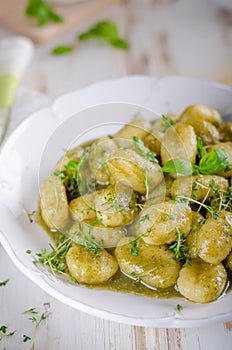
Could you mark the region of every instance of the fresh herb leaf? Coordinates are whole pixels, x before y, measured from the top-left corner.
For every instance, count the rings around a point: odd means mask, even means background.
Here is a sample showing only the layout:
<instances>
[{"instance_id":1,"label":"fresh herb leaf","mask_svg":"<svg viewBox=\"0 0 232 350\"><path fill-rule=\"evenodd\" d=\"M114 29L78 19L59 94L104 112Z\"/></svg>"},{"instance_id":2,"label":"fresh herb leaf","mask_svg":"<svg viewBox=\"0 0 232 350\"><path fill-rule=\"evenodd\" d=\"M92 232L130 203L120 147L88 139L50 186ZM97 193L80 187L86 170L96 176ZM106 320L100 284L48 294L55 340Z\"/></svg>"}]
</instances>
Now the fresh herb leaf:
<instances>
[{"instance_id":1,"label":"fresh herb leaf","mask_svg":"<svg viewBox=\"0 0 232 350\"><path fill-rule=\"evenodd\" d=\"M175 120L172 119L167 117L168 116L162 115L162 124L164 128L163 131L165 131L170 127L174 125L176 123Z\"/></svg>"},{"instance_id":2,"label":"fresh herb leaf","mask_svg":"<svg viewBox=\"0 0 232 350\"><path fill-rule=\"evenodd\" d=\"M138 137L137 136L133 136L133 141L135 149L140 153L143 158L148 160L152 162L153 163L158 163L158 160L156 158L156 153L154 152L148 151L144 145L143 141Z\"/></svg>"},{"instance_id":3,"label":"fresh herb leaf","mask_svg":"<svg viewBox=\"0 0 232 350\"><path fill-rule=\"evenodd\" d=\"M86 192L86 186L87 188L86 179L85 177L84 179L81 173L81 167L85 161L88 154L90 150L90 146L87 146L84 151L82 155L78 161L72 160L69 161L67 165L65 165L65 170L59 171L54 172L53 176L59 176L64 184L66 188L66 191L69 202L70 201L74 198L75 198Z\"/></svg>"},{"instance_id":4,"label":"fresh herb leaf","mask_svg":"<svg viewBox=\"0 0 232 350\"><path fill-rule=\"evenodd\" d=\"M164 172L171 173L175 173L187 176L192 174L193 173L193 169L192 164L188 161L184 159L172 159L167 162L166 162L162 168L163 173Z\"/></svg>"},{"instance_id":5,"label":"fresh herb leaf","mask_svg":"<svg viewBox=\"0 0 232 350\"><path fill-rule=\"evenodd\" d=\"M96 24L88 30L86 32L82 33L78 36L78 40L80 41L84 41L90 39L97 39L98 41L107 43L110 45L119 49L126 50L130 47L127 41L119 37L118 27L117 26L114 22L108 21L101 21Z\"/></svg>"},{"instance_id":6,"label":"fresh herb leaf","mask_svg":"<svg viewBox=\"0 0 232 350\"><path fill-rule=\"evenodd\" d=\"M198 136L197 137L197 152L199 159L203 158L207 153L206 151L206 147L204 146L203 145L202 139Z\"/></svg>"},{"instance_id":7,"label":"fresh herb leaf","mask_svg":"<svg viewBox=\"0 0 232 350\"><path fill-rule=\"evenodd\" d=\"M31 340L31 337L28 336L24 334L23 337L23 342L28 342L26 341Z\"/></svg>"},{"instance_id":8,"label":"fresh herb leaf","mask_svg":"<svg viewBox=\"0 0 232 350\"><path fill-rule=\"evenodd\" d=\"M127 50L129 49L129 45L127 41L123 39L119 38L112 38L111 40L110 38L110 43L113 47L123 50Z\"/></svg>"},{"instance_id":9,"label":"fresh herb leaf","mask_svg":"<svg viewBox=\"0 0 232 350\"><path fill-rule=\"evenodd\" d=\"M96 257L100 256L100 249L102 248L95 240L92 234L90 233L87 234L83 236L77 233L78 239L78 244L82 245L86 248L85 249L93 253Z\"/></svg>"},{"instance_id":10,"label":"fresh herb leaf","mask_svg":"<svg viewBox=\"0 0 232 350\"><path fill-rule=\"evenodd\" d=\"M46 267L48 267L54 274L58 272L59 273L66 274L66 267L65 258L67 254L72 242L73 236L71 236L60 242L57 247L49 246L53 249L52 250L49 254L45 248L41 249L40 253L37 253L38 259L33 262L35 263L40 263Z\"/></svg>"},{"instance_id":11,"label":"fresh herb leaf","mask_svg":"<svg viewBox=\"0 0 232 350\"><path fill-rule=\"evenodd\" d=\"M53 49L52 52L53 55L64 55L69 53L73 51L74 50L74 46L70 46L60 45L62 46L58 46Z\"/></svg>"},{"instance_id":12,"label":"fresh herb leaf","mask_svg":"<svg viewBox=\"0 0 232 350\"><path fill-rule=\"evenodd\" d=\"M130 251L132 255L137 256L138 256L138 249L137 249L140 243L139 239L136 239L132 241L131 239L129 242L132 246Z\"/></svg>"},{"instance_id":13,"label":"fresh herb leaf","mask_svg":"<svg viewBox=\"0 0 232 350\"><path fill-rule=\"evenodd\" d=\"M15 331L7 332L8 327L6 325L2 325L0 328L0 343L4 336L5 337L9 337L14 335L16 331L15 329Z\"/></svg>"},{"instance_id":14,"label":"fresh herb leaf","mask_svg":"<svg viewBox=\"0 0 232 350\"><path fill-rule=\"evenodd\" d=\"M145 222L143 221L149 220L149 214L144 214L146 215L141 216L140 220L138 221L143 222Z\"/></svg>"},{"instance_id":15,"label":"fresh herb leaf","mask_svg":"<svg viewBox=\"0 0 232 350\"><path fill-rule=\"evenodd\" d=\"M25 10L25 14L28 16L36 17L38 20L38 24L39 26L43 26L47 24L47 23L51 21L52 22L59 23L63 22L63 18L52 10L52 9L46 0L29 0L26 6Z\"/></svg>"},{"instance_id":16,"label":"fresh herb leaf","mask_svg":"<svg viewBox=\"0 0 232 350\"><path fill-rule=\"evenodd\" d=\"M177 241L173 243L173 244L169 246L169 249L173 251L175 260L179 261L183 259L184 257L184 253L190 248L184 244L185 240L183 233L177 228L176 230L177 236Z\"/></svg>"},{"instance_id":17,"label":"fresh herb leaf","mask_svg":"<svg viewBox=\"0 0 232 350\"><path fill-rule=\"evenodd\" d=\"M30 341L32 342L31 350L34 350L35 348L35 344L38 330L40 325L42 321L46 319L46 317L44 313L43 313L39 316L35 316L29 317L29 320L35 324L34 332L33 333L32 337L31 337L27 335L23 335L23 342ZM30 308L30 309L23 312L21 314L38 315L38 311L34 308Z\"/></svg>"},{"instance_id":18,"label":"fresh herb leaf","mask_svg":"<svg viewBox=\"0 0 232 350\"><path fill-rule=\"evenodd\" d=\"M177 310L180 314L183 310L183 306L181 304L177 304L176 307Z\"/></svg>"},{"instance_id":19,"label":"fresh herb leaf","mask_svg":"<svg viewBox=\"0 0 232 350\"><path fill-rule=\"evenodd\" d=\"M201 174L217 174L215 173L226 171L226 170L229 166L229 160L227 155L224 151L220 150L212 150L212 151L208 153L202 157L199 163L199 170Z\"/></svg>"},{"instance_id":20,"label":"fresh herb leaf","mask_svg":"<svg viewBox=\"0 0 232 350\"><path fill-rule=\"evenodd\" d=\"M9 278L1 282L0 283L0 288L2 286L6 286L6 284L11 280Z\"/></svg>"},{"instance_id":21,"label":"fresh herb leaf","mask_svg":"<svg viewBox=\"0 0 232 350\"><path fill-rule=\"evenodd\" d=\"M197 204L201 207L199 208L203 207L204 208L211 214L212 218L216 219L219 215L220 214L220 210L218 210L209 205L204 204L206 203L201 202L196 199L184 196L177 196L176 200L183 200L189 202L189 201Z\"/></svg>"}]
</instances>

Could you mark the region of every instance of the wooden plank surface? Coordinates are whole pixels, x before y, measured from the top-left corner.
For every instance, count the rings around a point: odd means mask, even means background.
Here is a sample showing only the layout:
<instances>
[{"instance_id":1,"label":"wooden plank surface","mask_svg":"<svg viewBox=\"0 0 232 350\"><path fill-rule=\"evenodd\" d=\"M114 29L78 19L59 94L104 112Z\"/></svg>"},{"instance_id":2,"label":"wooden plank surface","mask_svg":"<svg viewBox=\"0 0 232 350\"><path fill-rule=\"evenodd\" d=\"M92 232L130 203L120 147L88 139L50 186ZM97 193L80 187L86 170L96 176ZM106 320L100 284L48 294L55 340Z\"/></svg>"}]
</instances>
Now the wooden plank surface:
<instances>
[{"instance_id":1,"label":"wooden plank surface","mask_svg":"<svg viewBox=\"0 0 232 350\"><path fill-rule=\"evenodd\" d=\"M46 26L40 27L37 24L37 19L25 16L25 10L28 0L0 0L0 20L1 26L6 28L17 34L24 35L28 37L37 43L44 43L73 28L96 16L108 7L120 1L121 0L85 0L75 4L61 5L55 5L51 7L64 18L64 23L50 23Z\"/></svg>"}]
</instances>

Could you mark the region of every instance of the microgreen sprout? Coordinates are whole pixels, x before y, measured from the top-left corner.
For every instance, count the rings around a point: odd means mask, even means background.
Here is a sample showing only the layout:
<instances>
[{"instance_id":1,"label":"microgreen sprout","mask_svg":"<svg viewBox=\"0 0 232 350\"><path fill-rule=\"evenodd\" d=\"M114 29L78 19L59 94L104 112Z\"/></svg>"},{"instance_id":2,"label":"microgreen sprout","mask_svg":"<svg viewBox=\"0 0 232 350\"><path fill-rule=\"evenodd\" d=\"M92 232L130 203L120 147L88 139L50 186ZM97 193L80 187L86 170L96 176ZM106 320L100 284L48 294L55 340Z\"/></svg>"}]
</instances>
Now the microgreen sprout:
<instances>
[{"instance_id":1,"label":"microgreen sprout","mask_svg":"<svg viewBox=\"0 0 232 350\"><path fill-rule=\"evenodd\" d=\"M27 335L23 335L23 342L25 342L29 340L32 342L32 345L30 350L34 350L35 348L35 344L38 331L40 325L42 321L44 321L46 318L45 314L43 312L39 317L38 311L34 308L30 308L30 309L23 312L22 314L26 315L30 315L29 320L35 324L34 332L33 333L32 337L30 337Z\"/></svg>"},{"instance_id":2,"label":"microgreen sprout","mask_svg":"<svg viewBox=\"0 0 232 350\"><path fill-rule=\"evenodd\" d=\"M183 259L184 257L184 253L190 248L184 244L185 240L183 233L177 228L176 231L177 236L177 240L169 246L169 249L173 251L175 260L179 261Z\"/></svg>"}]
</instances>

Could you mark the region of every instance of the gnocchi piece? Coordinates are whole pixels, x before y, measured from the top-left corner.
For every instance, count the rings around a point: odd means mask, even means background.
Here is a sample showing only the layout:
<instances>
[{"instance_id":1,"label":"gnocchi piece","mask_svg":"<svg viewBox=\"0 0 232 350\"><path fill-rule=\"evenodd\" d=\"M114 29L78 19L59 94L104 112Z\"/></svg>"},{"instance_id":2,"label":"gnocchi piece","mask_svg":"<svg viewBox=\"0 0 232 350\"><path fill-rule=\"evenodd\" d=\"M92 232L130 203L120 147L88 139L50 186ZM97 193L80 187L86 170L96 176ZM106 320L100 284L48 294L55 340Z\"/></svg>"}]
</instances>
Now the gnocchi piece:
<instances>
[{"instance_id":1,"label":"gnocchi piece","mask_svg":"<svg viewBox=\"0 0 232 350\"><path fill-rule=\"evenodd\" d=\"M191 265L184 265L180 271L179 276L177 280L177 284L179 291L183 296L191 301L198 303L205 303L210 302L218 298L222 293L226 285L227 279L227 275L226 271L224 267L221 263L214 265L198 260L191 260Z\"/></svg>"},{"instance_id":2,"label":"gnocchi piece","mask_svg":"<svg viewBox=\"0 0 232 350\"><path fill-rule=\"evenodd\" d=\"M64 156L63 155L57 163L56 163L55 167L55 171L61 171L65 170L65 167L71 160L78 161L83 154L84 150L84 148L80 146L78 146L66 152Z\"/></svg>"},{"instance_id":3,"label":"gnocchi piece","mask_svg":"<svg viewBox=\"0 0 232 350\"><path fill-rule=\"evenodd\" d=\"M86 194L82 196L78 197L74 199L69 203L70 207L70 209L73 219L78 221L80 222L84 220L88 220L95 219L96 217L96 212L94 206L94 200L98 193L96 190L95 192Z\"/></svg>"},{"instance_id":4,"label":"gnocchi piece","mask_svg":"<svg viewBox=\"0 0 232 350\"><path fill-rule=\"evenodd\" d=\"M106 138L102 138L94 142L91 146L89 154L89 164L90 170L94 175L95 181L99 182L100 183L107 183L109 180L109 172L106 166L106 161L110 156L112 152L116 151L118 147L117 146L115 142L111 139L107 137Z\"/></svg>"},{"instance_id":5,"label":"gnocchi piece","mask_svg":"<svg viewBox=\"0 0 232 350\"><path fill-rule=\"evenodd\" d=\"M39 206L41 211L41 215L43 219L47 226L51 229L61 230L64 229L69 219L69 209L67 197L65 188L61 179L57 176L51 176L46 179L43 183L40 188L39 195Z\"/></svg>"},{"instance_id":6,"label":"gnocchi piece","mask_svg":"<svg viewBox=\"0 0 232 350\"><path fill-rule=\"evenodd\" d=\"M209 152L213 150L220 150L225 152L226 153L229 160L229 164L232 164L232 142L220 142L213 145L212 145L207 148L207 152ZM221 172L217 174L224 177L227 178L228 178L232 176L232 168L231 170L225 172Z\"/></svg>"},{"instance_id":7,"label":"gnocchi piece","mask_svg":"<svg viewBox=\"0 0 232 350\"><path fill-rule=\"evenodd\" d=\"M222 124L221 124L218 129L219 131L220 136L220 140L224 142L228 141L232 141L232 122L226 122Z\"/></svg>"},{"instance_id":8,"label":"gnocchi piece","mask_svg":"<svg viewBox=\"0 0 232 350\"><path fill-rule=\"evenodd\" d=\"M198 233L197 242L197 252L201 259L208 263L217 264L226 258L230 252L232 247L232 213L222 210L220 214L216 219L209 217L206 222L201 228Z\"/></svg>"},{"instance_id":9,"label":"gnocchi piece","mask_svg":"<svg viewBox=\"0 0 232 350\"><path fill-rule=\"evenodd\" d=\"M192 120L200 121L204 121L208 122L217 126L221 123L222 118L218 111L210 107L203 105L199 104L195 104L186 108L183 112L180 117L180 121L183 122L188 122Z\"/></svg>"},{"instance_id":10,"label":"gnocchi piece","mask_svg":"<svg viewBox=\"0 0 232 350\"><path fill-rule=\"evenodd\" d=\"M198 201L203 201L203 200L207 202L211 199L214 194L214 188L222 193L226 193L229 187L228 180L220 176L214 175L193 175L195 176L183 177L174 180L172 187L172 197L175 198L181 196L187 197L189 198L193 198Z\"/></svg>"},{"instance_id":11,"label":"gnocchi piece","mask_svg":"<svg viewBox=\"0 0 232 350\"><path fill-rule=\"evenodd\" d=\"M80 238L82 238L86 236L91 235L98 245L99 244L101 247L106 248L115 248L118 242L121 238L125 236L126 232L126 229L119 227L112 228L110 227L106 227L102 225L97 223L87 222L75 222L69 231L69 235L72 236L74 235L74 238L73 238L76 243L79 243Z\"/></svg>"},{"instance_id":12,"label":"gnocchi piece","mask_svg":"<svg viewBox=\"0 0 232 350\"><path fill-rule=\"evenodd\" d=\"M144 143L145 147L147 147L150 151L155 152L158 156L160 155L161 145L161 141L163 137L164 133L158 132L151 132L153 133L149 133L144 139Z\"/></svg>"},{"instance_id":13,"label":"gnocchi piece","mask_svg":"<svg viewBox=\"0 0 232 350\"><path fill-rule=\"evenodd\" d=\"M143 140L146 135L148 134L151 129L151 125L150 121L147 120L142 118L137 118L132 120L129 124L127 124L122 128L115 134L114 139L119 146L125 146L125 144L124 140L127 140L132 141L134 136L136 136L141 139Z\"/></svg>"},{"instance_id":14,"label":"gnocchi piece","mask_svg":"<svg viewBox=\"0 0 232 350\"><path fill-rule=\"evenodd\" d=\"M186 254L187 257L191 259L195 259L198 258L197 241L198 233L202 225L204 224L205 220L203 216L198 212L193 211L192 227L190 232L187 237L185 243L188 248L188 249L185 254Z\"/></svg>"},{"instance_id":15,"label":"gnocchi piece","mask_svg":"<svg viewBox=\"0 0 232 350\"><path fill-rule=\"evenodd\" d=\"M137 236L142 236L144 241L148 244L153 244L158 245L167 244L171 243L177 239L177 229L186 237L190 231L192 222L192 212L189 206L185 203L179 203L172 201L167 201L152 205L146 209L142 211L136 223L135 227L135 231Z\"/></svg>"},{"instance_id":16,"label":"gnocchi piece","mask_svg":"<svg viewBox=\"0 0 232 350\"><path fill-rule=\"evenodd\" d=\"M173 254L167 247L163 247L152 245L147 245L141 238L136 245L136 253L133 254L134 237L125 237L120 240L115 250L115 255L122 273L123 272L129 277L138 279L144 283L148 288L162 289L170 287L174 285L178 276L181 264L173 259Z\"/></svg>"},{"instance_id":17,"label":"gnocchi piece","mask_svg":"<svg viewBox=\"0 0 232 350\"><path fill-rule=\"evenodd\" d=\"M166 176L162 179L164 180L150 192L148 198L152 200L159 198L159 199L161 198L164 200L166 198L170 197L172 182L173 182L173 178L170 176ZM148 202L147 200L144 204L146 206Z\"/></svg>"},{"instance_id":18,"label":"gnocchi piece","mask_svg":"<svg viewBox=\"0 0 232 350\"><path fill-rule=\"evenodd\" d=\"M197 147L197 142L196 135L192 126L191 125L187 125L183 123L178 123L168 128L162 140L161 151L161 160L163 165L168 161L172 159L185 159L189 161L194 165L196 161Z\"/></svg>"},{"instance_id":19,"label":"gnocchi piece","mask_svg":"<svg viewBox=\"0 0 232 350\"><path fill-rule=\"evenodd\" d=\"M116 273L118 269L118 265L116 259L105 250L99 248L98 255L87 249L82 245L76 245L70 248L66 256L66 261L70 275L76 278L79 283L90 284L99 284L107 281Z\"/></svg>"},{"instance_id":20,"label":"gnocchi piece","mask_svg":"<svg viewBox=\"0 0 232 350\"><path fill-rule=\"evenodd\" d=\"M208 145L213 144L219 142L220 137L219 132L215 126L205 120L198 120L190 119L187 121L186 119L185 123L186 125L190 125L192 126L194 130L196 135L201 138L202 141L204 145Z\"/></svg>"},{"instance_id":21,"label":"gnocchi piece","mask_svg":"<svg viewBox=\"0 0 232 350\"><path fill-rule=\"evenodd\" d=\"M96 210L96 216L98 220L105 226L111 227L120 226L127 224L133 220L136 213L135 206L133 189L125 183L121 182L117 182L114 186L109 186L108 188L104 189L99 192L98 196L96 196L94 205Z\"/></svg>"},{"instance_id":22,"label":"gnocchi piece","mask_svg":"<svg viewBox=\"0 0 232 350\"><path fill-rule=\"evenodd\" d=\"M144 158L131 149L120 149L112 154L110 159L107 160L107 166L111 175L118 181L122 181L128 184L134 190L142 194L146 194L154 189L157 185L161 183L163 177L161 169L159 165L148 160Z\"/></svg>"}]
</instances>

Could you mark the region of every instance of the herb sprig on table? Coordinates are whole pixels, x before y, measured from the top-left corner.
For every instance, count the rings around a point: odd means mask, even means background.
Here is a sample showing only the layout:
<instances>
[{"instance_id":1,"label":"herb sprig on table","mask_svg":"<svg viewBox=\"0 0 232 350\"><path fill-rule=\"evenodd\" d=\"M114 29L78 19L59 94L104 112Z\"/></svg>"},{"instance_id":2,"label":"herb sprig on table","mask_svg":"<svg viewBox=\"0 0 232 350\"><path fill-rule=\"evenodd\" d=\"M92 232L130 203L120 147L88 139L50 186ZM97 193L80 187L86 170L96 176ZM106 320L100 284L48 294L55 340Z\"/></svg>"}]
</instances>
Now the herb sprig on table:
<instances>
[{"instance_id":1,"label":"herb sprig on table","mask_svg":"<svg viewBox=\"0 0 232 350\"><path fill-rule=\"evenodd\" d=\"M62 16L54 12L46 0L29 0L27 4L25 9L25 13L27 16L36 17L38 21L38 26L43 26L50 22L60 23L64 21Z\"/></svg>"},{"instance_id":2,"label":"herb sprig on table","mask_svg":"<svg viewBox=\"0 0 232 350\"><path fill-rule=\"evenodd\" d=\"M126 50L130 47L129 46L128 42L124 39L120 38L118 28L116 24L114 22L110 21L101 21L96 24L88 30L78 35L78 40L81 41L85 41L90 39L94 39L100 42L109 44L110 45L119 49Z\"/></svg>"},{"instance_id":3,"label":"herb sprig on table","mask_svg":"<svg viewBox=\"0 0 232 350\"><path fill-rule=\"evenodd\" d=\"M96 24L86 31L78 35L77 39L80 43L91 39L96 40L101 43L105 43L117 49L126 50L130 47L127 41L119 36L119 32L118 27L114 22L105 20L106 21L101 21ZM52 50L52 54L57 55L63 55L71 53L75 50L75 44L71 45L61 45L56 47Z\"/></svg>"}]
</instances>

